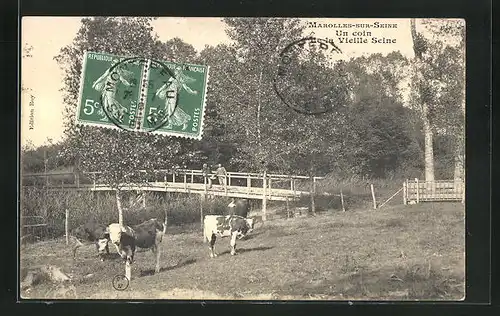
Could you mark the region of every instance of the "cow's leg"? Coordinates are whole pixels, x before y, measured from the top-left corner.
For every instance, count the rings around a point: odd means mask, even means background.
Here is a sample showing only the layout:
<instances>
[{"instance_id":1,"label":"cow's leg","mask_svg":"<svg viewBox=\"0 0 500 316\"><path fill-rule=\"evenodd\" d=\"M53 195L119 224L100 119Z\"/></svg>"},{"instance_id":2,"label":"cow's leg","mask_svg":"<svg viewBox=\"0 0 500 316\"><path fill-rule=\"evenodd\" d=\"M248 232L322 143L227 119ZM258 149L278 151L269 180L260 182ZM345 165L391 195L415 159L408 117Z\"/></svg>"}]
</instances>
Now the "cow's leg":
<instances>
[{"instance_id":1,"label":"cow's leg","mask_svg":"<svg viewBox=\"0 0 500 316\"><path fill-rule=\"evenodd\" d=\"M98 255L101 261L104 261L104 254L106 251L109 255L108 243L108 240L106 239L99 239L96 243Z\"/></svg>"},{"instance_id":2,"label":"cow's leg","mask_svg":"<svg viewBox=\"0 0 500 316\"><path fill-rule=\"evenodd\" d=\"M97 256L101 261L105 261L104 260L100 251L100 245L98 240L96 243L95 241L95 244L97 252Z\"/></svg>"},{"instance_id":3,"label":"cow's leg","mask_svg":"<svg viewBox=\"0 0 500 316\"><path fill-rule=\"evenodd\" d=\"M97 251L97 257L102 261L104 261L102 255L101 251L100 250L100 241L99 241L95 242L95 243Z\"/></svg>"},{"instance_id":4,"label":"cow's leg","mask_svg":"<svg viewBox=\"0 0 500 316\"><path fill-rule=\"evenodd\" d=\"M131 261L133 260L129 260L129 259L128 257L126 261L125 274L126 277L130 282L131 278Z\"/></svg>"},{"instance_id":5,"label":"cow's leg","mask_svg":"<svg viewBox=\"0 0 500 316\"><path fill-rule=\"evenodd\" d=\"M81 245L78 244L74 246L72 250L73 256L73 260L76 260L76 253L78 249Z\"/></svg>"},{"instance_id":6,"label":"cow's leg","mask_svg":"<svg viewBox=\"0 0 500 316\"><path fill-rule=\"evenodd\" d=\"M233 231L231 234L231 240L230 244L231 248L231 255L235 255L236 253L236 240L238 233L237 231Z\"/></svg>"},{"instance_id":7,"label":"cow's leg","mask_svg":"<svg viewBox=\"0 0 500 316\"><path fill-rule=\"evenodd\" d=\"M217 254L215 252L214 247L216 240L216 236L213 232L212 234L209 245L210 251L210 257L212 258L217 257Z\"/></svg>"},{"instance_id":8,"label":"cow's leg","mask_svg":"<svg viewBox=\"0 0 500 316\"><path fill-rule=\"evenodd\" d=\"M72 250L73 256L73 260L77 259L76 258L76 251L79 250L77 249L83 245L83 243L79 241L81 240L76 239L76 244L73 248Z\"/></svg>"}]
</instances>

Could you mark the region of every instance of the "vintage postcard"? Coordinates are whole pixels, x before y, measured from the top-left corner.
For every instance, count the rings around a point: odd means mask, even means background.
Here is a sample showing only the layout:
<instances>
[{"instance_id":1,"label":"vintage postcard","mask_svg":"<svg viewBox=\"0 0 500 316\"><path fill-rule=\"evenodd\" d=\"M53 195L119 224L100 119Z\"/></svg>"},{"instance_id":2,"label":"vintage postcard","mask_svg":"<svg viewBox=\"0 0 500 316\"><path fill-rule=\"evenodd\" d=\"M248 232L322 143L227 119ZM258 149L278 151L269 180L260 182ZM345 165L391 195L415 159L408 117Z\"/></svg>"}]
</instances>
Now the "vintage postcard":
<instances>
[{"instance_id":1,"label":"vintage postcard","mask_svg":"<svg viewBox=\"0 0 500 316\"><path fill-rule=\"evenodd\" d=\"M169 17L33 17L22 17L21 104L21 175L19 227L19 287L21 299L299 300L460 301L465 299L465 19L413 19Z\"/></svg>"}]
</instances>

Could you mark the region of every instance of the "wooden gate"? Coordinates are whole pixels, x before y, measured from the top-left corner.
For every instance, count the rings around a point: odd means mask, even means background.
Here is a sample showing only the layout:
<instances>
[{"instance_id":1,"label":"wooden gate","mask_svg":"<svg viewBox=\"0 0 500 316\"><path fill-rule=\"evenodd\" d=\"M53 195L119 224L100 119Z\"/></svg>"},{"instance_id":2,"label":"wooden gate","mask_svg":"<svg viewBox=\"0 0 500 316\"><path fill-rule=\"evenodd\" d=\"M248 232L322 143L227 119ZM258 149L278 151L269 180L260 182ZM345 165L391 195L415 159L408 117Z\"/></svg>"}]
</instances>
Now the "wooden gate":
<instances>
[{"instance_id":1,"label":"wooden gate","mask_svg":"<svg viewBox=\"0 0 500 316\"><path fill-rule=\"evenodd\" d=\"M460 201L463 203L465 199L465 184L463 180L458 181L450 180L420 181L416 179L414 180L406 180L403 186L404 194L404 204L410 204L431 201Z\"/></svg>"}]
</instances>

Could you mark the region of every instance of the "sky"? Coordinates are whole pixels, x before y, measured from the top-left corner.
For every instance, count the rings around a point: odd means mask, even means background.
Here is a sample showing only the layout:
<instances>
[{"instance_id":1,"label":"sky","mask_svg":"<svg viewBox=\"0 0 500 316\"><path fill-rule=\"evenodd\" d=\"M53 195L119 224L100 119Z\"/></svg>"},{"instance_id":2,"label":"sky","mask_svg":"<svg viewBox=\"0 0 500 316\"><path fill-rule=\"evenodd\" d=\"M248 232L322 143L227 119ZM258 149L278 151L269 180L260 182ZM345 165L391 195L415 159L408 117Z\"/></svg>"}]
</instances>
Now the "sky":
<instances>
[{"instance_id":1,"label":"sky","mask_svg":"<svg viewBox=\"0 0 500 316\"><path fill-rule=\"evenodd\" d=\"M33 47L31 58L23 58L21 62L21 81L24 86L32 90L21 94L21 145L26 145L28 141L37 147L45 143L49 138L56 142L63 138L63 112L64 106L63 95L60 90L63 86L63 74L54 58L59 52L62 47L70 44L80 28L80 17L23 17L21 28L21 48L28 44ZM413 54L409 19L364 19L302 18L307 27L305 35L312 35L319 38L331 38L342 50L344 58L348 58L377 53L387 54L393 51L399 51L404 55L411 58ZM215 46L220 43L229 43L230 41L225 32L225 24L218 18L181 18L170 17L159 18L153 22L154 31L162 41L177 37L192 45L199 52L207 45ZM381 24L392 24L392 28L357 28L354 24L368 24L375 25L375 21ZM355 42L365 38L369 43L345 43L344 36L338 36L337 31L343 31L348 33L347 38ZM396 43L372 43L372 37L391 39ZM342 28L337 24L352 23L354 27ZM319 24L326 26L319 28ZM316 21L316 27L312 26Z\"/></svg>"}]
</instances>

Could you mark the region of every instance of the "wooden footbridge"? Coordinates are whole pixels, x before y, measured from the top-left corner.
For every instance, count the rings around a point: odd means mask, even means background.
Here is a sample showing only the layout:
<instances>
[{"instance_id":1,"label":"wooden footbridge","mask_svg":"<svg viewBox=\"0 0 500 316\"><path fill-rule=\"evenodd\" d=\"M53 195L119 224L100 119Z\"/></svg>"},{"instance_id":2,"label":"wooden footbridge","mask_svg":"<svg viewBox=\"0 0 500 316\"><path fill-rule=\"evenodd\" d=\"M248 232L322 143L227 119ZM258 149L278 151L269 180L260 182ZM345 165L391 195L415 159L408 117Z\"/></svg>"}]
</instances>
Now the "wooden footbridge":
<instances>
[{"instance_id":1,"label":"wooden footbridge","mask_svg":"<svg viewBox=\"0 0 500 316\"><path fill-rule=\"evenodd\" d=\"M220 183L218 178L210 180L202 175L202 170L178 169L174 170L155 170L149 180L141 183L125 183L118 186L125 191L152 192L171 192L207 195L266 200L276 200L280 201L293 200L305 196L316 195L316 181L325 177L311 177L295 175L286 175L262 173L227 172L227 176ZM51 190L76 190L99 191L115 191L113 187L99 180L99 172L85 172L81 173L70 172L53 173L23 174L23 185L28 185L28 179L43 179L47 188Z\"/></svg>"}]
</instances>

